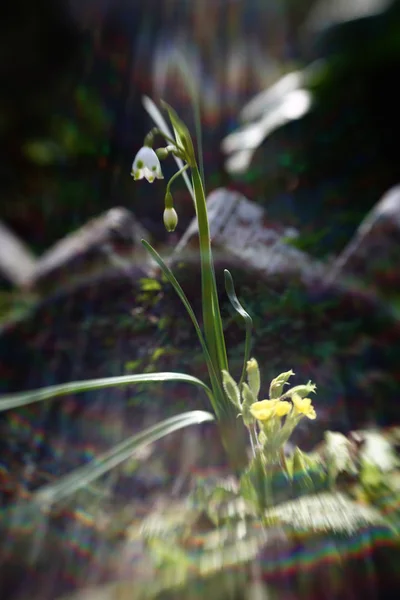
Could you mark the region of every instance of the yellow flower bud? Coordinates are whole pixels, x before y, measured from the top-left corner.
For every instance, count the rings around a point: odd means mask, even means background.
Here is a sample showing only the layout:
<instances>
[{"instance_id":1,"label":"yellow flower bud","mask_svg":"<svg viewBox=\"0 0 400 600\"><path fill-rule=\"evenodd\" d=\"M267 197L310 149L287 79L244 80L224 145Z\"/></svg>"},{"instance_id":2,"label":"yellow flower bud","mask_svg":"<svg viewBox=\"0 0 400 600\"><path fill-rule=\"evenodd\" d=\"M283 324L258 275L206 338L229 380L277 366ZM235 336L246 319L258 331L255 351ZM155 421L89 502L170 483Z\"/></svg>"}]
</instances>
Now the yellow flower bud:
<instances>
[{"instance_id":1,"label":"yellow flower bud","mask_svg":"<svg viewBox=\"0 0 400 600\"><path fill-rule=\"evenodd\" d=\"M260 389L260 373L257 361L252 357L247 363L246 367L248 383L251 390L257 400Z\"/></svg>"}]
</instances>

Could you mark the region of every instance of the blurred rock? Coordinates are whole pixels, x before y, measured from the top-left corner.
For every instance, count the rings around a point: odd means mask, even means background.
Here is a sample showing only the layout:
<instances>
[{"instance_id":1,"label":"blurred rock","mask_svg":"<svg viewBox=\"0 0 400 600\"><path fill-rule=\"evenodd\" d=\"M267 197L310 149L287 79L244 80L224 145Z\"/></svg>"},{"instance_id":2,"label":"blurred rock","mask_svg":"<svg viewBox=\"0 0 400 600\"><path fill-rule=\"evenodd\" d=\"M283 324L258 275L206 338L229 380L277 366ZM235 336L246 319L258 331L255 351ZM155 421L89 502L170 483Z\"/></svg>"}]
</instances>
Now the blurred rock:
<instances>
[{"instance_id":1,"label":"blurred rock","mask_svg":"<svg viewBox=\"0 0 400 600\"><path fill-rule=\"evenodd\" d=\"M139 241L146 236L146 230L140 225L131 212L124 208L113 208L67 236L56 244L40 257L27 282L27 287L43 293L48 293L66 287L70 288L82 282L88 283L88 278L103 276L107 270L125 266L129 269L136 265L144 269L147 255Z\"/></svg>"},{"instance_id":2,"label":"blurred rock","mask_svg":"<svg viewBox=\"0 0 400 600\"><path fill-rule=\"evenodd\" d=\"M220 188L211 193L207 199L207 207L209 218L211 238L216 251L217 257L221 251L230 261L238 259L240 266L243 270L250 268L256 270L262 278L285 274L288 278L295 275L306 281L322 277L324 269L323 265L285 242L298 236L298 232L292 228L287 228L269 220L267 212L261 207L239 193ZM189 247L198 257L197 228L197 219L193 219L191 224L181 239L176 248L174 260L178 260L181 253L187 259Z\"/></svg>"},{"instance_id":3,"label":"blurred rock","mask_svg":"<svg viewBox=\"0 0 400 600\"><path fill-rule=\"evenodd\" d=\"M8 282L18 286L23 286L31 277L36 265L36 259L33 254L29 249L5 224L0 221L0 276L3 276Z\"/></svg>"},{"instance_id":4,"label":"blurred rock","mask_svg":"<svg viewBox=\"0 0 400 600\"><path fill-rule=\"evenodd\" d=\"M399 302L400 284L400 272L398 268L400 260L400 186L397 186L388 191L364 219L352 240L338 257L333 266L330 278L343 277L349 280L357 281L360 286L381 295L390 301L391 297Z\"/></svg>"}]
</instances>

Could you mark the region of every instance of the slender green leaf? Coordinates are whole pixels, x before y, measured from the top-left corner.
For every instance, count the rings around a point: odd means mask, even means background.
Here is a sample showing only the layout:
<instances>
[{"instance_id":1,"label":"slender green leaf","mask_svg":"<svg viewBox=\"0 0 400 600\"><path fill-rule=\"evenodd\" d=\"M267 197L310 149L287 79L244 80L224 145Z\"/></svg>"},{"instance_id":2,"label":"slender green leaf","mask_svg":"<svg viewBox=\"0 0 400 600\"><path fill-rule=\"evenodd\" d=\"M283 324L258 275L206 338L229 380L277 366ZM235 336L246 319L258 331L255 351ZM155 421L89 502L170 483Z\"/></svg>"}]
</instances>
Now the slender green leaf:
<instances>
[{"instance_id":1,"label":"slender green leaf","mask_svg":"<svg viewBox=\"0 0 400 600\"><path fill-rule=\"evenodd\" d=\"M78 489L91 483L132 456L136 452L148 445L180 429L205 422L214 420L214 416L207 412L198 410L187 412L164 420L157 424L125 440L108 451L100 455L88 464L59 479L56 483L49 484L42 487L33 495L33 500L48 505L60 500L73 493Z\"/></svg>"},{"instance_id":2,"label":"slender green leaf","mask_svg":"<svg viewBox=\"0 0 400 600\"><path fill-rule=\"evenodd\" d=\"M160 372L158 373L142 374L121 376L88 380L78 381L42 388L37 390L0 396L0 412L45 400L74 393L125 385L129 385L141 383L152 383L170 381L178 381L193 384L198 386L205 390L212 402L212 393L209 387L205 383L193 376L181 373L169 372Z\"/></svg>"},{"instance_id":3,"label":"slender green leaf","mask_svg":"<svg viewBox=\"0 0 400 600\"><path fill-rule=\"evenodd\" d=\"M156 125L160 130L163 133L168 137L172 138L173 135L168 126L162 114L154 102L147 96L143 96L142 101L143 105L145 109ZM194 194L193 187L190 181L190 179L187 173L183 171L182 175L189 192L194 202ZM185 166L182 160L174 155L173 157L178 166L180 170Z\"/></svg>"},{"instance_id":4,"label":"slender green leaf","mask_svg":"<svg viewBox=\"0 0 400 600\"><path fill-rule=\"evenodd\" d=\"M242 317L245 322L245 327L246 331L245 338L245 344L243 368L239 384L239 388L243 382L246 375L246 366L250 356L252 327L253 323L251 317L247 311L243 308L238 299L235 290L232 276L229 270L225 269L224 272L225 286L226 292L231 303L236 312Z\"/></svg>"},{"instance_id":5,"label":"slender green leaf","mask_svg":"<svg viewBox=\"0 0 400 600\"><path fill-rule=\"evenodd\" d=\"M168 112L171 123L175 134L175 138L178 145L183 149L185 153L185 157L191 168L196 165L196 159L191 137L188 129L184 122L180 119L175 110L165 102L161 101L162 105Z\"/></svg>"},{"instance_id":6,"label":"slender green leaf","mask_svg":"<svg viewBox=\"0 0 400 600\"><path fill-rule=\"evenodd\" d=\"M213 386L215 392L215 386L219 387L218 379L208 348L197 320L192 308L182 288L169 267L165 263L161 257L157 252L146 240L142 240L143 245L157 263L165 276L171 284L184 305L194 326L196 332L202 348ZM218 417L220 413L218 405L216 405L215 399L212 397L212 405Z\"/></svg>"}]
</instances>

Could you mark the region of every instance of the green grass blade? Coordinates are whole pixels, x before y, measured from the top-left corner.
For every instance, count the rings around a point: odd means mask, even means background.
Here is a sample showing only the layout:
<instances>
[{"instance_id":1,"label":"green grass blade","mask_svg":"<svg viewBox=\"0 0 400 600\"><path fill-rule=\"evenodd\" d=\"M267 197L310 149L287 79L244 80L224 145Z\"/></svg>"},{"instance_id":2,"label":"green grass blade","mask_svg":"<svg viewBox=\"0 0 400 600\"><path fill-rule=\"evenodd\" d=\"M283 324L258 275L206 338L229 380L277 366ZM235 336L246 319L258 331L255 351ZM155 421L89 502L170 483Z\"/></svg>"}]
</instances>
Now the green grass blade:
<instances>
[{"instance_id":1,"label":"green grass blade","mask_svg":"<svg viewBox=\"0 0 400 600\"><path fill-rule=\"evenodd\" d=\"M165 263L161 257L157 252L146 240L142 240L142 244L157 263L165 276L171 284L184 305L194 326L196 332L201 345L209 372L214 392L219 386L222 395L223 393L222 387L219 383L219 378L216 372L206 343L194 312L182 288L169 267ZM212 401L213 408L218 416L221 413L215 403L215 397Z\"/></svg>"},{"instance_id":2,"label":"green grass blade","mask_svg":"<svg viewBox=\"0 0 400 600\"><path fill-rule=\"evenodd\" d=\"M231 303L236 312L242 317L245 322L245 345L243 369L239 383L239 387L240 387L246 375L246 368L247 362L250 358L251 342L252 328L253 324L251 316L247 312L240 303L237 297L235 290L232 276L229 270L225 269L224 272L225 286L226 292Z\"/></svg>"},{"instance_id":3,"label":"green grass blade","mask_svg":"<svg viewBox=\"0 0 400 600\"><path fill-rule=\"evenodd\" d=\"M156 125L165 135L171 138L174 137L164 118L162 114L154 102L147 96L143 96L142 101L143 105L145 109ZM194 193L193 188L188 175L185 171L182 175L189 192L194 202ZM183 161L179 158L174 155L173 157L179 168L182 169L184 165Z\"/></svg>"},{"instance_id":4,"label":"green grass blade","mask_svg":"<svg viewBox=\"0 0 400 600\"><path fill-rule=\"evenodd\" d=\"M203 382L197 378L187 374L171 372L161 372L157 373L130 375L113 377L96 379L71 382L63 384L51 386L32 391L11 394L0 396L0 412L24 406L32 403L46 400L57 397L71 394L81 392L118 386L142 383L152 383L170 381L176 381L193 384L204 389L211 400L213 396L210 388Z\"/></svg>"},{"instance_id":5,"label":"green grass blade","mask_svg":"<svg viewBox=\"0 0 400 600\"><path fill-rule=\"evenodd\" d=\"M91 483L132 456L136 452L148 445L180 429L205 422L214 420L214 416L207 412L197 410L188 412L166 419L155 425L139 433L132 436L115 446L110 450L100 455L89 463L60 478L56 483L48 484L40 488L33 495L34 501L48 505L58 501L79 489Z\"/></svg>"}]
</instances>

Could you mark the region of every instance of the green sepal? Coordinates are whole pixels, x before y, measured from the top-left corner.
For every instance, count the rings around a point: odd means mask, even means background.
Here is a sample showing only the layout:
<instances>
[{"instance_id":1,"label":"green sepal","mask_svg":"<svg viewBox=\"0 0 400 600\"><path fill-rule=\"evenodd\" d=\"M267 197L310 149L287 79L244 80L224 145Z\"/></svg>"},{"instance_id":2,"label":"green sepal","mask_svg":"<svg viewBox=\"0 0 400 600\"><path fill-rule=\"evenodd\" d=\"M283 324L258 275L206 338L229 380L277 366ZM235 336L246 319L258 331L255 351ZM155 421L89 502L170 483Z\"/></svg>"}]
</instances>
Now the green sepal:
<instances>
[{"instance_id":1,"label":"green sepal","mask_svg":"<svg viewBox=\"0 0 400 600\"><path fill-rule=\"evenodd\" d=\"M222 377L223 387L226 395L232 404L240 411L242 410L240 395L239 389L236 383L228 371L222 369Z\"/></svg>"},{"instance_id":2,"label":"green sepal","mask_svg":"<svg viewBox=\"0 0 400 600\"><path fill-rule=\"evenodd\" d=\"M256 421L255 420L250 411L250 406L258 400L254 396L254 395L248 384L243 383L241 388L242 392L243 401L242 406L242 412L243 420L246 426L248 426Z\"/></svg>"},{"instance_id":3,"label":"green sepal","mask_svg":"<svg viewBox=\"0 0 400 600\"><path fill-rule=\"evenodd\" d=\"M307 384L299 385L289 389L283 394L285 398L290 397L291 397L295 394L299 395L302 398L309 397L307 396L311 393L316 393L316 385L310 381Z\"/></svg>"},{"instance_id":4,"label":"green sepal","mask_svg":"<svg viewBox=\"0 0 400 600\"><path fill-rule=\"evenodd\" d=\"M272 380L270 386L269 394L271 399L279 399L282 394L283 389L284 385L286 385L289 378L295 374L291 369L290 371L282 373Z\"/></svg>"}]
</instances>

